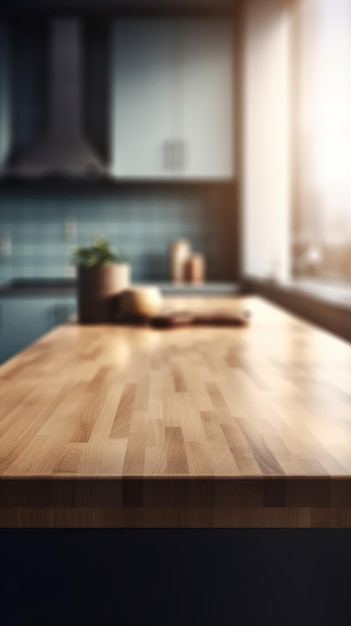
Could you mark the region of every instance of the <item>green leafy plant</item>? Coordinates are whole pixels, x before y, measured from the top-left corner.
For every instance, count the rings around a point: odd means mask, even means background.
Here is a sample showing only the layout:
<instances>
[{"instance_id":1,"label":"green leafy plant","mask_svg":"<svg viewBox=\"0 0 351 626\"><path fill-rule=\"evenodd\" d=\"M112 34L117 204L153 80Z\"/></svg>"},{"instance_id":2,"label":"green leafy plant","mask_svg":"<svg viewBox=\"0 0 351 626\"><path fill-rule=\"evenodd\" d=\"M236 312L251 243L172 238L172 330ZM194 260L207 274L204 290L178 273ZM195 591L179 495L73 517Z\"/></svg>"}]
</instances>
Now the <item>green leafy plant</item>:
<instances>
[{"instance_id":1,"label":"green leafy plant","mask_svg":"<svg viewBox=\"0 0 351 626\"><path fill-rule=\"evenodd\" d=\"M109 242L103 238L98 237L94 239L90 247L75 247L71 259L72 263L76 265L81 265L87 267L93 267L103 265L129 263L129 257L123 252L116 253Z\"/></svg>"}]
</instances>

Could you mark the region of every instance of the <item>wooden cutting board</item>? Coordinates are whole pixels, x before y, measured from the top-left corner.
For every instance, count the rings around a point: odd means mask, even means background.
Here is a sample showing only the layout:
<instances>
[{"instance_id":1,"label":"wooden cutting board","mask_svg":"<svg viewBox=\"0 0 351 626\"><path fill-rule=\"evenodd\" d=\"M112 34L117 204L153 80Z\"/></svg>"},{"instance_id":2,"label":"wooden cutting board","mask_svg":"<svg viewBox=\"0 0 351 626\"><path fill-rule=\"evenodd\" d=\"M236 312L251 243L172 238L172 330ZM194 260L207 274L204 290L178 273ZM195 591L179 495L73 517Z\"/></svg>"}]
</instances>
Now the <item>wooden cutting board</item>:
<instances>
[{"instance_id":1,"label":"wooden cutting board","mask_svg":"<svg viewBox=\"0 0 351 626\"><path fill-rule=\"evenodd\" d=\"M241 312L234 312L222 310L215 310L206 312L198 311L191 312L187 311L165 311L155 316L147 317L121 315L115 320L119 323L126 324L150 324L152 327L162 329L183 327L192 325L213 326L225 326L242 327L247 325L250 317L249 313L245 311Z\"/></svg>"}]
</instances>

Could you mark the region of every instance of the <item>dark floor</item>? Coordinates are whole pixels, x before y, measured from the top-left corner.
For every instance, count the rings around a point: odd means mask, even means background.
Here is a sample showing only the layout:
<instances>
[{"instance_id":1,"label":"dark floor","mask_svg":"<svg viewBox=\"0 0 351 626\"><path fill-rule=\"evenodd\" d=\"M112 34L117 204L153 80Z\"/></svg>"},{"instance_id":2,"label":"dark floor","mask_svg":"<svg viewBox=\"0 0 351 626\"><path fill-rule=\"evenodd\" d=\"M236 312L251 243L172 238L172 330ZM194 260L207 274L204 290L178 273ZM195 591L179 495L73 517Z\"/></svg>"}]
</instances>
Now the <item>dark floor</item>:
<instances>
[{"instance_id":1,"label":"dark floor","mask_svg":"<svg viewBox=\"0 0 351 626\"><path fill-rule=\"evenodd\" d=\"M350 586L351 562L351 531L307 530L143 530L66 531L3 530L0 534L0 555L2 582L0 597L1 625L5 626L15 624L98 624L170 626L234 624L240 626L341 626L351 624Z\"/></svg>"}]
</instances>

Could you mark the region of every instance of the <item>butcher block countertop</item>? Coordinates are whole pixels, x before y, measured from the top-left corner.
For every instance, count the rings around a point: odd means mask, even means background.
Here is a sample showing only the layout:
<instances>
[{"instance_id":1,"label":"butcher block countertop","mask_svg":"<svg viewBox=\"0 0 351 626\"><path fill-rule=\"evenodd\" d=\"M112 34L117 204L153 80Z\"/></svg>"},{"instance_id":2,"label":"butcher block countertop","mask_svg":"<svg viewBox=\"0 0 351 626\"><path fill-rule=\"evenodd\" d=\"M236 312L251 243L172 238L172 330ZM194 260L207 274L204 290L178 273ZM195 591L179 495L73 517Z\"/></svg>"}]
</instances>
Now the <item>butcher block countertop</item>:
<instances>
[{"instance_id":1,"label":"butcher block countertop","mask_svg":"<svg viewBox=\"0 0 351 626\"><path fill-rule=\"evenodd\" d=\"M351 346L256 297L213 299L169 299L166 304L180 310L226 309L252 312L249 326L245 328L217 327L191 327L169 330L111 325L81 326L72 321L53 330L0 368L0 527L351 527Z\"/></svg>"}]
</instances>

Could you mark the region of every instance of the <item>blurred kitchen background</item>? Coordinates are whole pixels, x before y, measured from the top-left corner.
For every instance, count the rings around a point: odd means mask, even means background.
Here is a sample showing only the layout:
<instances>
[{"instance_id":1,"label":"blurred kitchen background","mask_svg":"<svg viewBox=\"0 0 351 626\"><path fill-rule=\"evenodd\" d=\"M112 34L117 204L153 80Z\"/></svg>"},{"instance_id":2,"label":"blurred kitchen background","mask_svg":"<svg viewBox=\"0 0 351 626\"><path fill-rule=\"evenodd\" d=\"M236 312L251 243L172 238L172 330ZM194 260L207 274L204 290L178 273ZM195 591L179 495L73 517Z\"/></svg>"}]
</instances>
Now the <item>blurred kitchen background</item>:
<instances>
[{"instance_id":1,"label":"blurred kitchen background","mask_svg":"<svg viewBox=\"0 0 351 626\"><path fill-rule=\"evenodd\" d=\"M21 278L62 278L74 275L74 269L68 265L73 244L87 245L95 235L101 235L130 254L133 278L138 281L169 281L169 246L173 239L186 238L197 251L206 255L208 280L235 282L239 274L237 196L232 154L234 61L233 24L226 16L174 14L139 15L137 8L132 16L113 16L102 13L70 15L54 12L43 16L41 11L22 16L21 12L2 21L1 90L1 150L3 169L3 183L0 189L0 282ZM30 164L33 152L50 124L52 97L60 98L51 84L59 70L53 68L52 47L58 44L58 54L64 55L69 34L60 32L61 42L53 41L57 20L66 20L75 27L79 45L79 69L76 77L58 77L62 91L69 80L79 81L79 121L82 136L102 165L102 171L89 171L89 165L78 173L71 170L70 163L47 164L45 155L33 178L21 167L23 155ZM190 165L166 163L163 144L180 138L186 148L192 150ZM223 32L226 38L218 50L214 47ZM216 129L209 130L208 125L214 114ZM155 151L159 150L159 163L151 163ZM179 81L187 81L187 88L178 87ZM66 68L72 63L72 54L67 57ZM198 76L199 85L192 85L193 78ZM126 153L130 161L120 163ZM189 56L189 64L184 63L184 54ZM204 111L198 110L201 100ZM195 28L195 48L192 40ZM197 128L188 127L194 121Z\"/></svg>"},{"instance_id":2,"label":"blurred kitchen background","mask_svg":"<svg viewBox=\"0 0 351 626\"><path fill-rule=\"evenodd\" d=\"M350 339L351 265L351 0L184 0L180 1L66 0L13 0L0 14L0 283L7 296L18 280L35 281L74 280L74 268L68 263L73 244L86 245L98 234L130 253L133 281L171 284L168 249L173 239L184 239L206 258L206 284L230 294L240 290L259 293ZM71 162L70 140L78 136L90 149L85 161L81 153ZM52 126L51 153L41 146ZM60 29L63 21L72 25L71 32Z\"/></svg>"}]
</instances>

